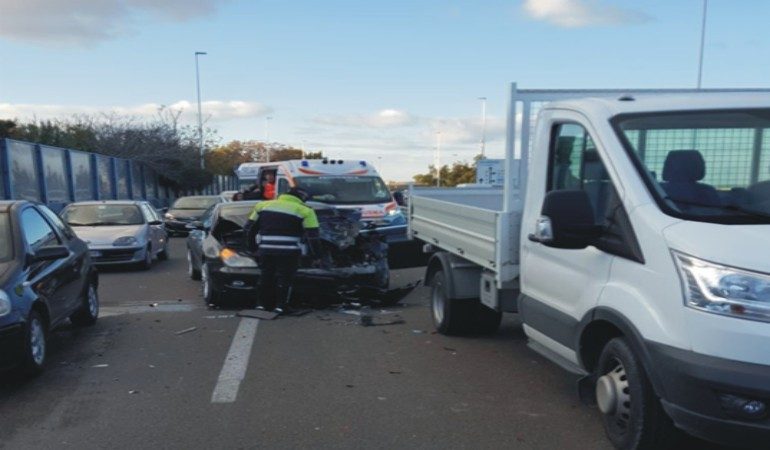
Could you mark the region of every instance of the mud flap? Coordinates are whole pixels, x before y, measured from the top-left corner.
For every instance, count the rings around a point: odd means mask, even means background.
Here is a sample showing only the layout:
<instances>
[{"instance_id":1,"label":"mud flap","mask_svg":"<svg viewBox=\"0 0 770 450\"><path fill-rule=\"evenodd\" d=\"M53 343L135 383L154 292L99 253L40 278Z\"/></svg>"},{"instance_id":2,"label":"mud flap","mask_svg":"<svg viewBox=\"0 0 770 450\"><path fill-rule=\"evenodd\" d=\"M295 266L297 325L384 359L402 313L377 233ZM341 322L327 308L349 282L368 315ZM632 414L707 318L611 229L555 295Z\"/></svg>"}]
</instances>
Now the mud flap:
<instances>
[{"instance_id":1,"label":"mud flap","mask_svg":"<svg viewBox=\"0 0 770 450\"><path fill-rule=\"evenodd\" d=\"M402 287L391 289L387 289L365 286L360 286L340 289L338 292L339 297L348 302L373 303L385 306L392 306L399 302L421 284L421 280Z\"/></svg>"},{"instance_id":2,"label":"mud flap","mask_svg":"<svg viewBox=\"0 0 770 450\"><path fill-rule=\"evenodd\" d=\"M413 239L388 244L388 265L391 270L421 267L427 266L428 261L432 255L423 251L425 243L417 239Z\"/></svg>"}]
</instances>

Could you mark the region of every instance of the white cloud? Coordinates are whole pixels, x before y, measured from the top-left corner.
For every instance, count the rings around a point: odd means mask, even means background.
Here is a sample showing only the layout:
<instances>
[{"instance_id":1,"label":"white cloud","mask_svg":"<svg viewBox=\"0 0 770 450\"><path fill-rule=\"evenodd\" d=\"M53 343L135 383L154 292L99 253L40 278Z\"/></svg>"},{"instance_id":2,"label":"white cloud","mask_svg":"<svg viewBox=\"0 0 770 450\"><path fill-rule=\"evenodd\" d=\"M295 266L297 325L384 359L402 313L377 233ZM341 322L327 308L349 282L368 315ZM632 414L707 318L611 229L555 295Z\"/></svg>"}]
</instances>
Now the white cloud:
<instances>
[{"instance_id":1,"label":"white cloud","mask_svg":"<svg viewBox=\"0 0 770 450\"><path fill-rule=\"evenodd\" d=\"M183 21L205 16L216 11L219 6L230 0L0 0L0 38L41 44L64 45L89 45L102 41L133 33L136 25L147 20Z\"/></svg>"},{"instance_id":2,"label":"white cloud","mask_svg":"<svg viewBox=\"0 0 770 450\"><path fill-rule=\"evenodd\" d=\"M74 115L116 114L129 116L148 117L155 116L161 108L165 108L181 112L181 119L185 121L195 121L197 116L197 104L189 101L182 100L168 105L153 103L129 106L110 106L106 107L79 105L23 104L0 103L0 118L14 119L12 118L27 119L34 117L41 119L54 118L64 118ZM238 101L204 101L202 105L203 115L213 121L224 121L232 119L258 117L269 113L273 110L265 105L256 102Z\"/></svg>"},{"instance_id":3,"label":"white cloud","mask_svg":"<svg viewBox=\"0 0 770 450\"><path fill-rule=\"evenodd\" d=\"M639 11L606 4L606 1L592 0L525 0L523 6L524 11L534 19L545 21L561 27L573 28L608 25L618 25L644 22L650 19L648 15Z\"/></svg>"},{"instance_id":4,"label":"white cloud","mask_svg":"<svg viewBox=\"0 0 770 450\"><path fill-rule=\"evenodd\" d=\"M404 111L393 109L384 109L372 114L366 114L343 116L324 116L313 119L316 123L324 125L351 127L384 128L392 128L416 125L421 120Z\"/></svg>"}]
</instances>

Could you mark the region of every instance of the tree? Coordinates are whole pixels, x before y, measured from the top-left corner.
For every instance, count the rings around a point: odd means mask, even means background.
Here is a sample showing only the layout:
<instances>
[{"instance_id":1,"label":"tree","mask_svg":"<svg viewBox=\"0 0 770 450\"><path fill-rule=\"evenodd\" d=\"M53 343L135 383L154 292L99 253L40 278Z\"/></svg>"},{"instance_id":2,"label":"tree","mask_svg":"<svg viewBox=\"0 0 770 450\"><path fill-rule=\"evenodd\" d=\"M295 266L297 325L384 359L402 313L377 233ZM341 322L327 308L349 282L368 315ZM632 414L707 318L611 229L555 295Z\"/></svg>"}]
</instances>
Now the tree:
<instances>
[{"instance_id":1,"label":"tree","mask_svg":"<svg viewBox=\"0 0 770 450\"><path fill-rule=\"evenodd\" d=\"M216 148L206 154L206 166L212 173L224 175L232 175L236 167L245 162L266 162L268 149L270 154L270 161L283 161L303 158L302 150L293 147L275 143L268 144L258 141L232 141L224 145ZM322 158L322 152L305 153L305 159L311 159Z\"/></svg>"},{"instance_id":2,"label":"tree","mask_svg":"<svg viewBox=\"0 0 770 450\"><path fill-rule=\"evenodd\" d=\"M474 163L460 162L454 162L451 166L445 165L441 167L441 187L453 187L459 184L468 183L474 183L476 178L476 162L479 158L475 158ZM430 165L428 173L415 175L413 178L416 184L421 185L425 185L436 186L436 166Z\"/></svg>"}]
</instances>

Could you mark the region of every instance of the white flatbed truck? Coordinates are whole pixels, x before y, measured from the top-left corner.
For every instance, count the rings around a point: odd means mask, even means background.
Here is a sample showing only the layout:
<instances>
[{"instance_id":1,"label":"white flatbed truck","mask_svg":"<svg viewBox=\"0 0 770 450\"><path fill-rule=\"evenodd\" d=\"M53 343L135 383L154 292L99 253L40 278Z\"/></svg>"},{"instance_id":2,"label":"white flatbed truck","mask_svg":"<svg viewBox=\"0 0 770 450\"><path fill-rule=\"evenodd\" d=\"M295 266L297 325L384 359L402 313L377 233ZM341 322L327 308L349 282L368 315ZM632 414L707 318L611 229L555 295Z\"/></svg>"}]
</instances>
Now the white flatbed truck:
<instances>
[{"instance_id":1,"label":"white flatbed truck","mask_svg":"<svg viewBox=\"0 0 770 450\"><path fill-rule=\"evenodd\" d=\"M424 275L431 290L431 310L436 330L446 334L496 331L503 312L519 313L530 347L561 366L581 376L580 397L599 406L608 438L617 449L662 448L671 444L678 428L705 439L731 445L767 448L770 438L770 161L770 90L519 90L512 84L508 120L504 187L500 189L416 189L410 194L409 233L433 253Z\"/></svg>"}]
</instances>

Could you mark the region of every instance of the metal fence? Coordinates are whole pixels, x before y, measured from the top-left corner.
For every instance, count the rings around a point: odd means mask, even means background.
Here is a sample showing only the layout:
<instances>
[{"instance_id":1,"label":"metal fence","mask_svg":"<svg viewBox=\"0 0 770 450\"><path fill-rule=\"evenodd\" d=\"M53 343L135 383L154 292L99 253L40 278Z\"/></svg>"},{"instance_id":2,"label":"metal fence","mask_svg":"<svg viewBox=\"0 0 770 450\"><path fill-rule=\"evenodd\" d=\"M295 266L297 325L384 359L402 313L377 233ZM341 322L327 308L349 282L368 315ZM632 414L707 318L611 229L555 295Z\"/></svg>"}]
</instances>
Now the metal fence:
<instances>
[{"instance_id":1,"label":"metal fence","mask_svg":"<svg viewBox=\"0 0 770 450\"><path fill-rule=\"evenodd\" d=\"M171 189L160 184L158 175L150 168L137 161L8 139L0 139L0 199L21 199L46 203L56 211L72 201L120 199L148 199L158 206L168 206L176 197L176 193ZM179 192L180 195L217 194L225 190L234 190L239 187L235 176L216 176L213 182L201 190Z\"/></svg>"}]
</instances>

